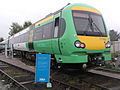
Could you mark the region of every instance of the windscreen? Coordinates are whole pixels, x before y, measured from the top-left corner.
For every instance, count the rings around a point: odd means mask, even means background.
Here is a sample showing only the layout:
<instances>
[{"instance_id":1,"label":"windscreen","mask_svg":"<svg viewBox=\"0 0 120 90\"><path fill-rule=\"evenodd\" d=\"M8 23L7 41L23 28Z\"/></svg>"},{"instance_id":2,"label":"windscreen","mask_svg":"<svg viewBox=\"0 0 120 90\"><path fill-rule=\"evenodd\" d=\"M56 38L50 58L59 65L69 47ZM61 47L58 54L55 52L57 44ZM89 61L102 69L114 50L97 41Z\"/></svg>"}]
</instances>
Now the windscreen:
<instances>
[{"instance_id":1,"label":"windscreen","mask_svg":"<svg viewBox=\"0 0 120 90\"><path fill-rule=\"evenodd\" d=\"M106 33L106 32L103 20L101 15L96 14L91 12L79 11L73 11L73 18L75 27L77 34L77 35L90 36L99 36L103 37L107 36Z\"/></svg>"}]
</instances>

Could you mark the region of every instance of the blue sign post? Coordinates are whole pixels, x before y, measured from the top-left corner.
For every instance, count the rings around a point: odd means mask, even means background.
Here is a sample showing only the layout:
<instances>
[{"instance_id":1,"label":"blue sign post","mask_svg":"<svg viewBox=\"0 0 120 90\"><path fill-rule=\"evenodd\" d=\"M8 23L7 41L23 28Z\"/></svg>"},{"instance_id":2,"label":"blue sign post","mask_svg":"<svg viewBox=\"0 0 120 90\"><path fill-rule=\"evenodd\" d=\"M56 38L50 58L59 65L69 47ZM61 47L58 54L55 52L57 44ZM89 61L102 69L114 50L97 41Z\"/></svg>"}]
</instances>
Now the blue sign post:
<instances>
[{"instance_id":1,"label":"blue sign post","mask_svg":"<svg viewBox=\"0 0 120 90\"><path fill-rule=\"evenodd\" d=\"M49 84L46 85L50 85L51 84L47 82L51 82L50 81L50 57L52 57L48 54L36 54L36 69L35 82L46 82Z\"/></svg>"}]
</instances>

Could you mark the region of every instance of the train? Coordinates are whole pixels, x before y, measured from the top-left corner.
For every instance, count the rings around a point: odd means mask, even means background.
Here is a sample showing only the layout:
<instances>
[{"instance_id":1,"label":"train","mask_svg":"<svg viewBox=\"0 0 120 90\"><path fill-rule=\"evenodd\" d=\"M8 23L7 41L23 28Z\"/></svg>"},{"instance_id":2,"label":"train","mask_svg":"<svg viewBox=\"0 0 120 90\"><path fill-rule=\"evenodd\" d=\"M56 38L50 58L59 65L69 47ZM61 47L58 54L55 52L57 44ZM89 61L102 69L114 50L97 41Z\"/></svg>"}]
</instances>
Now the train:
<instances>
[{"instance_id":1,"label":"train","mask_svg":"<svg viewBox=\"0 0 120 90\"><path fill-rule=\"evenodd\" d=\"M73 4L69 4L63 8L53 13L51 13L44 18L36 22L27 28L8 38L8 41L9 47L13 47L14 52L18 53L23 56L30 59L34 59L36 54L37 53L46 54L50 54L51 56L51 65L55 67L57 66L58 68L65 67L70 67L85 68L93 65L94 66L99 65L111 60L111 56L110 49L111 45L108 31L104 20L100 11L93 7L89 5L79 3L75 3Z\"/></svg>"},{"instance_id":2,"label":"train","mask_svg":"<svg viewBox=\"0 0 120 90\"><path fill-rule=\"evenodd\" d=\"M5 47L6 41L5 39L4 41L0 42L0 53L4 52L5 51Z\"/></svg>"}]
</instances>

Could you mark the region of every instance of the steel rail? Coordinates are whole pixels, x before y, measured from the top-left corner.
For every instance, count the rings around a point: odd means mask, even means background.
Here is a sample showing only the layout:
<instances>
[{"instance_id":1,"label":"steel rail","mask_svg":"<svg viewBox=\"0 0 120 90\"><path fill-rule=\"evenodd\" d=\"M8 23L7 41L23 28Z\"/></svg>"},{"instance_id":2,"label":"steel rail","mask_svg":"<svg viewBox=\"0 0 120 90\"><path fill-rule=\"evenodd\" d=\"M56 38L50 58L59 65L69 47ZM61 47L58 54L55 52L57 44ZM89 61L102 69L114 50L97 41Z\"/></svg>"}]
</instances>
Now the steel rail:
<instances>
[{"instance_id":1,"label":"steel rail","mask_svg":"<svg viewBox=\"0 0 120 90\"><path fill-rule=\"evenodd\" d=\"M80 87L66 83L62 81L56 80L52 78L49 79L52 81L53 81L57 82L61 84L69 87L72 88L79 90L80 90ZM93 87L100 88L105 90L109 90L111 89L97 84L91 83L87 81L83 80L80 81L82 81L89 84L91 86L95 86ZM24 69L19 67L6 62L2 61L0 61L10 65L18 68L24 70L33 74L35 74L35 70L34 72L32 71L30 71L26 69ZM27 90L29 90L28 88ZM18 83L19 83L19 82L18 81Z\"/></svg>"},{"instance_id":2,"label":"steel rail","mask_svg":"<svg viewBox=\"0 0 120 90\"><path fill-rule=\"evenodd\" d=\"M115 73L120 73L120 69L112 69L100 67L94 69L96 70L100 70L107 71Z\"/></svg>"},{"instance_id":3,"label":"steel rail","mask_svg":"<svg viewBox=\"0 0 120 90\"><path fill-rule=\"evenodd\" d=\"M75 86L74 86L70 84L64 83L66 82L61 81L51 78L51 81L53 81L57 82L61 84L69 87L72 88L79 90L82 88Z\"/></svg>"},{"instance_id":4,"label":"steel rail","mask_svg":"<svg viewBox=\"0 0 120 90\"><path fill-rule=\"evenodd\" d=\"M61 84L69 87L72 88L79 90L80 90L80 87L78 87L74 85L68 84L62 81L57 80L52 78L49 79L52 81L53 81L57 82ZM109 90L108 88L95 84L82 80L80 81L82 81L91 85L91 86L95 86L97 89L97 87L102 89ZM26 71L31 73L35 74L35 72L30 71L26 69L21 68L6 62L2 61L0 61L5 63L13 66Z\"/></svg>"},{"instance_id":5,"label":"steel rail","mask_svg":"<svg viewBox=\"0 0 120 90\"><path fill-rule=\"evenodd\" d=\"M105 87L101 85L96 84L88 82L89 81L82 80L82 81L91 85L92 86L93 86L106 90L110 90L110 88Z\"/></svg>"},{"instance_id":6,"label":"steel rail","mask_svg":"<svg viewBox=\"0 0 120 90\"><path fill-rule=\"evenodd\" d=\"M23 68L16 65L11 64L7 62L3 61L0 60L0 62L3 62L4 63L12 66L18 68L27 72L29 72L33 74L36 73L29 70Z\"/></svg>"},{"instance_id":7,"label":"steel rail","mask_svg":"<svg viewBox=\"0 0 120 90\"><path fill-rule=\"evenodd\" d=\"M0 72L6 76L14 82L15 82L15 83L19 88L19 86L25 90L30 90L24 86L19 82L13 78L5 72L4 71L0 69Z\"/></svg>"},{"instance_id":8,"label":"steel rail","mask_svg":"<svg viewBox=\"0 0 120 90\"><path fill-rule=\"evenodd\" d=\"M65 82L53 79L52 77L51 80L59 83L67 86L78 90L81 90L81 88L77 86L65 83ZM90 84L90 86L94 86L94 87L106 90L110 90L111 89L97 84L91 83L87 81L83 80L80 81Z\"/></svg>"}]
</instances>

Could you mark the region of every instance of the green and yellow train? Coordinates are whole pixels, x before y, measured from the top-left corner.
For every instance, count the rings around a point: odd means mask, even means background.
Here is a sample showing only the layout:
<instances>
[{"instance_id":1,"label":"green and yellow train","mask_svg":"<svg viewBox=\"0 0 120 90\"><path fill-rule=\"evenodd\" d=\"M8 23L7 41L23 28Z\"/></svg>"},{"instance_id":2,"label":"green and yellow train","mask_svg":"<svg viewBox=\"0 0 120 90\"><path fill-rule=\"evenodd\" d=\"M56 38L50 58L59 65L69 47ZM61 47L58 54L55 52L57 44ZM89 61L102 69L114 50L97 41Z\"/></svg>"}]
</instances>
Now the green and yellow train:
<instances>
[{"instance_id":1,"label":"green and yellow train","mask_svg":"<svg viewBox=\"0 0 120 90\"><path fill-rule=\"evenodd\" d=\"M51 54L52 58L54 58L52 62L57 63L58 66L64 65L73 66L79 67L80 66L86 67L86 65L95 65L100 64L106 61L111 60L110 47L110 41L107 29L105 23L101 14L98 10L88 5L84 4L70 4L65 7L57 11L46 16L46 17L39 21L31 25L31 26L24 30L12 36L8 39L10 47L12 45L15 51L19 52L27 57L31 57L33 53L40 53Z\"/></svg>"}]
</instances>

